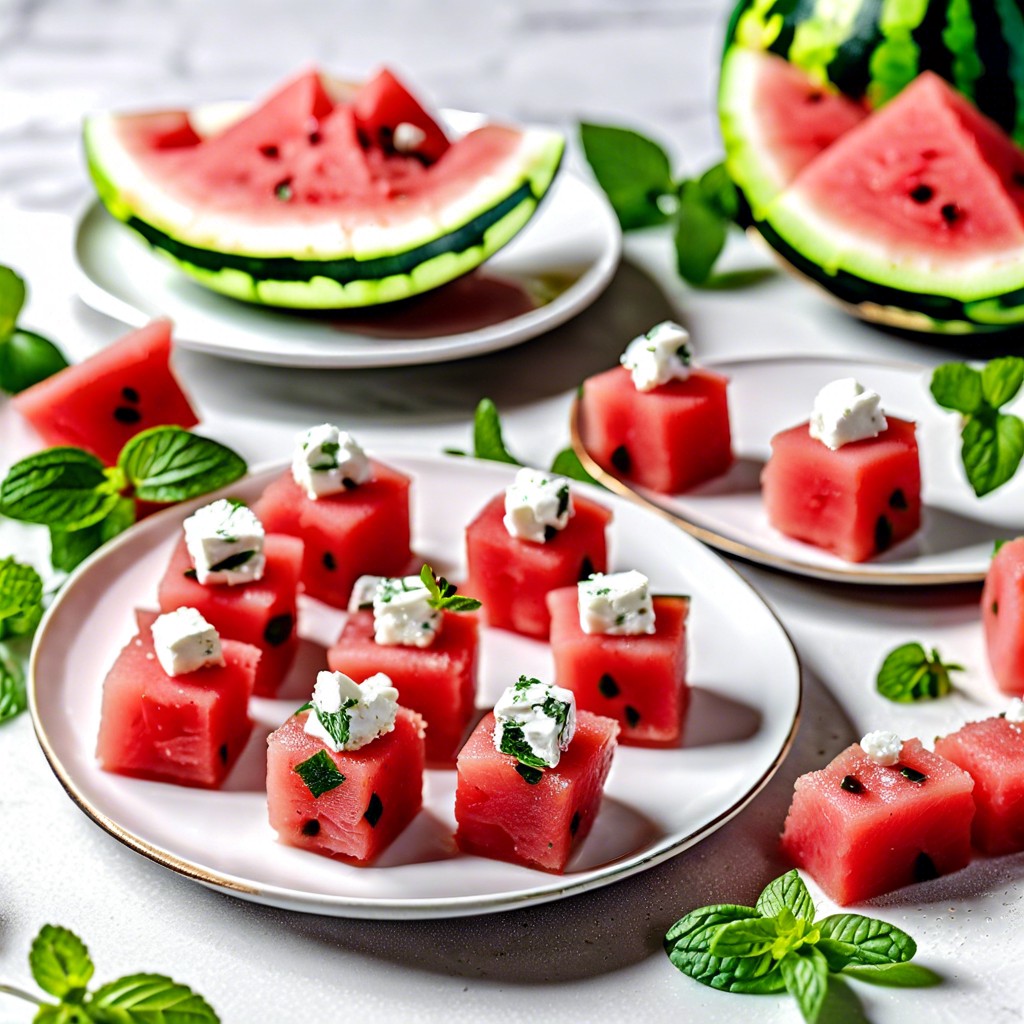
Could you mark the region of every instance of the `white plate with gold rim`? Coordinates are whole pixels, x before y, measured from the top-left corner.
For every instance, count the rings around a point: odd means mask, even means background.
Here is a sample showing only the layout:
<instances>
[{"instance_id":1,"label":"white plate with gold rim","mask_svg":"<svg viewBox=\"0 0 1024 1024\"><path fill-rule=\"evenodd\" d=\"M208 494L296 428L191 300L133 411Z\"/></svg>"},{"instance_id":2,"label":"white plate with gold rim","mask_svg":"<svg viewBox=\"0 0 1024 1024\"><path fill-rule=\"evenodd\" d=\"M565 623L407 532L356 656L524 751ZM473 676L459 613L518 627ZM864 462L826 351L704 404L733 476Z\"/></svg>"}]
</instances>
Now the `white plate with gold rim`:
<instances>
[{"instance_id":1,"label":"white plate with gold rim","mask_svg":"<svg viewBox=\"0 0 1024 1024\"><path fill-rule=\"evenodd\" d=\"M267 821L264 786L266 734L307 698L316 668L323 667L322 643L332 641L340 626L340 614L313 603L304 606L299 629L308 639L280 700L254 700L254 736L221 791L199 790L108 774L99 769L94 757L103 677L132 631L132 607L155 604L156 586L190 505L152 516L110 543L75 572L50 608L37 634L31 664L30 703L38 737L52 768L75 803L104 829L137 852L215 889L269 905L340 916L407 919L479 914L562 898L641 871L697 843L738 813L775 773L795 735L801 700L800 668L784 628L758 595L721 558L677 528L668 518L616 496L579 485L582 491L614 508L610 552L612 568L638 567L650 574L655 591L692 594L690 680L695 688L684 747L668 751L619 747L596 824L562 877L459 853L453 845L455 771L427 771L422 813L372 867L358 868L279 844ZM463 526L487 500L510 482L515 468L467 460L383 454L383 460L414 476L414 549L439 570L457 578L462 569ZM500 630L483 630L478 705L484 709L521 672L551 679L552 663L547 645ZM231 495L252 501L281 467L259 472L228 489Z\"/></svg>"}]
</instances>

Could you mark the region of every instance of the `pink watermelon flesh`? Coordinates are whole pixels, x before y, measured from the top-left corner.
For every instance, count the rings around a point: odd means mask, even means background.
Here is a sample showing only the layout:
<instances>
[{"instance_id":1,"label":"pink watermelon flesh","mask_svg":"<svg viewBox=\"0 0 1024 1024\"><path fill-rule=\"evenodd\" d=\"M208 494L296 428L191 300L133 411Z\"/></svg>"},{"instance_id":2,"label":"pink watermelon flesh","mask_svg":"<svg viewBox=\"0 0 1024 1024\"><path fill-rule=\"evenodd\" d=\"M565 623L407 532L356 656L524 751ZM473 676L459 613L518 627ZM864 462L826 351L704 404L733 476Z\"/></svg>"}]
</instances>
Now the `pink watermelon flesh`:
<instances>
[{"instance_id":1,"label":"pink watermelon flesh","mask_svg":"<svg viewBox=\"0 0 1024 1024\"><path fill-rule=\"evenodd\" d=\"M1003 693L1024 697L1024 539L1018 538L1003 545L992 560L986 578L981 601L982 618L989 664L998 686Z\"/></svg>"},{"instance_id":2,"label":"pink watermelon flesh","mask_svg":"<svg viewBox=\"0 0 1024 1024\"><path fill-rule=\"evenodd\" d=\"M475 710L478 627L475 615L444 612L442 629L432 645L426 648L378 644L374 639L373 612L363 611L350 614L337 643L328 650L328 667L360 681L380 671L388 675L399 692L399 699L402 705L420 714L426 722L426 758L430 764L452 766Z\"/></svg>"},{"instance_id":3,"label":"pink watermelon flesh","mask_svg":"<svg viewBox=\"0 0 1024 1024\"><path fill-rule=\"evenodd\" d=\"M973 794L976 812L973 824L973 841L978 848L989 854L1003 854L1024 850L1024 727L1000 717L993 717L985 720L969 723L958 731L936 741L935 751L967 772L974 781Z\"/></svg>"},{"instance_id":4,"label":"pink watermelon flesh","mask_svg":"<svg viewBox=\"0 0 1024 1024\"><path fill-rule=\"evenodd\" d=\"M577 586L551 591L546 598L551 614L550 642L555 664L555 682L574 691L578 708L616 719L620 727L619 742L625 745L667 747L679 745L689 699L689 689L686 683L686 621L690 603L685 597L654 597L656 633L650 635L616 636L584 633L580 626Z\"/></svg>"},{"instance_id":5,"label":"pink watermelon flesh","mask_svg":"<svg viewBox=\"0 0 1024 1024\"><path fill-rule=\"evenodd\" d=\"M252 725L248 715L248 702L252 692L260 652L250 645L230 640L222 641L225 667L212 666L174 678L166 676L155 657L150 630L158 612L137 612L138 634L123 648L104 681L97 759L104 770L137 777L213 789L221 784L248 741Z\"/></svg>"},{"instance_id":6,"label":"pink watermelon flesh","mask_svg":"<svg viewBox=\"0 0 1024 1024\"><path fill-rule=\"evenodd\" d=\"M89 450L108 465L114 465L123 445L139 432L160 425L195 426L199 420L170 367L172 345L170 321L158 320L124 337L79 364L72 365L16 396L11 402L50 446L69 445Z\"/></svg>"},{"instance_id":7,"label":"pink watermelon flesh","mask_svg":"<svg viewBox=\"0 0 1024 1024\"><path fill-rule=\"evenodd\" d=\"M304 544L302 584L307 595L337 607L346 607L353 583L362 574L393 576L404 574L411 561L409 497L410 481L408 477L378 462L373 462L373 479L341 494L312 499L295 483L289 470L270 484L252 509L268 531L300 537Z\"/></svg>"},{"instance_id":8,"label":"pink watermelon flesh","mask_svg":"<svg viewBox=\"0 0 1024 1024\"><path fill-rule=\"evenodd\" d=\"M562 874L574 850L588 835L596 819L615 748L618 726L610 719L582 711L578 714L576 735L555 768L543 770L541 780L531 785L516 771L517 760L494 749L494 714L485 715L458 756L455 814L458 825L455 840L462 852L511 862Z\"/></svg>"},{"instance_id":9,"label":"pink watermelon flesh","mask_svg":"<svg viewBox=\"0 0 1024 1024\"><path fill-rule=\"evenodd\" d=\"M830 222L850 225L856 234L896 248L902 255L934 259L947 255L965 259L975 255L990 259L1000 252L1019 250L1024 242L1024 155L994 123L937 75L925 71L894 100L847 133L811 163L796 177L791 188L807 206L823 211Z\"/></svg>"},{"instance_id":10,"label":"pink watermelon flesh","mask_svg":"<svg viewBox=\"0 0 1024 1024\"><path fill-rule=\"evenodd\" d=\"M585 380L580 408L582 440L587 451L602 468L614 475L668 495L687 490L727 471L733 460L727 397L727 378L710 371L695 369L687 380L674 380L647 393L636 391L629 371L620 366Z\"/></svg>"},{"instance_id":11,"label":"pink watermelon flesh","mask_svg":"<svg viewBox=\"0 0 1024 1024\"><path fill-rule=\"evenodd\" d=\"M541 639L547 638L551 622L545 597L550 590L573 584L595 572L605 572L607 567L607 546L605 532L612 515L609 510L588 499L573 495L575 513L566 527L545 543L535 543L510 536L503 523L504 498L504 493L492 499L466 529L467 559L470 580L465 591L482 602L481 615L486 623Z\"/></svg>"},{"instance_id":12,"label":"pink watermelon flesh","mask_svg":"<svg viewBox=\"0 0 1024 1024\"><path fill-rule=\"evenodd\" d=\"M281 842L360 865L371 863L417 815L422 803L424 760L423 721L417 714L400 707L394 729L355 751L333 752L303 731L308 711L293 716L268 737L267 797L270 822ZM342 784L315 798L294 767L323 751L345 778Z\"/></svg>"},{"instance_id":13,"label":"pink watermelon flesh","mask_svg":"<svg viewBox=\"0 0 1024 1024\"><path fill-rule=\"evenodd\" d=\"M807 422L783 431L771 438L772 454L761 475L764 504L770 523L784 534L831 551L849 561L862 562L912 535L920 526L920 465L914 423L889 416L887 429L875 438L849 443L834 451L810 436Z\"/></svg>"},{"instance_id":14,"label":"pink watermelon flesh","mask_svg":"<svg viewBox=\"0 0 1024 1024\"><path fill-rule=\"evenodd\" d=\"M948 760L923 748L918 739L905 740L898 765L884 768L866 756L858 743L851 745L822 770L798 777L782 837L782 848L795 865L807 871L830 898L841 905L858 903L909 884L957 871L969 862L971 822L974 815L973 783L969 775ZM903 775L903 767L925 775L924 781L915 782ZM853 793L841 784L845 781L858 789Z\"/></svg>"},{"instance_id":15,"label":"pink watermelon flesh","mask_svg":"<svg viewBox=\"0 0 1024 1024\"><path fill-rule=\"evenodd\" d=\"M266 569L262 580L238 585L202 585L189 575L195 571L183 537L176 546L165 574L159 585L158 598L162 612L168 612L184 606L195 608L225 637L251 644L261 651L255 682L255 694L270 697L277 692L291 665L298 645L296 596L302 563L302 542L292 536L271 534L265 538Z\"/></svg>"}]
</instances>

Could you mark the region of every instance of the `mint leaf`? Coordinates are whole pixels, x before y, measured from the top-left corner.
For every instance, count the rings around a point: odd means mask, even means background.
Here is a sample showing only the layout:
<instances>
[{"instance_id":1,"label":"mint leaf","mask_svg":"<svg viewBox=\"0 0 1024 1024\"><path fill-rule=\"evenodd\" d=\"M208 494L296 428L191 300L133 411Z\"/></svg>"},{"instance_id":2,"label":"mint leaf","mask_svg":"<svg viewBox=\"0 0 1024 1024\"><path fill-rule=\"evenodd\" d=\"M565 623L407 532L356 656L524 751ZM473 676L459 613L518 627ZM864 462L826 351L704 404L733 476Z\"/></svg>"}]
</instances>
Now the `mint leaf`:
<instances>
[{"instance_id":1,"label":"mint leaf","mask_svg":"<svg viewBox=\"0 0 1024 1024\"><path fill-rule=\"evenodd\" d=\"M962 431L962 461L969 481L977 496L981 497L993 491L1007 482L1014 476L1024 455L1024 423L1015 415L1000 413L986 407L967 420Z\"/></svg>"},{"instance_id":2,"label":"mint leaf","mask_svg":"<svg viewBox=\"0 0 1024 1024\"><path fill-rule=\"evenodd\" d=\"M479 459L495 461L516 465L522 465L507 449L504 443L499 415L496 407L491 399L485 397L478 403L474 417L474 456Z\"/></svg>"},{"instance_id":3,"label":"mint leaf","mask_svg":"<svg viewBox=\"0 0 1024 1024\"><path fill-rule=\"evenodd\" d=\"M35 569L30 566L16 562L12 556L0 560L0 637L30 635L35 629L42 615L43 588L41 579Z\"/></svg>"},{"instance_id":4,"label":"mint leaf","mask_svg":"<svg viewBox=\"0 0 1024 1024\"><path fill-rule=\"evenodd\" d=\"M981 372L981 385L984 398L993 408L997 409L1011 400L1019 391L1024 380L1024 359L1014 356L1007 356L990 360Z\"/></svg>"},{"instance_id":5,"label":"mint leaf","mask_svg":"<svg viewBox=\"0 0 1024 1024\"><path fill-rule=\"evenodd\" d=\"M828 977L828 965L823 955L815 947L804 947L787 954L778 964L787 989L795 998L807 1024L815 1024L819 1015L827 993Z\"/></svg>"},{"instance_id":6,"label":"mint leaf","mask_svg":"<svg viewBox=\"0 0 1024 1024\"><path fill-rule=\"evenodd\" d=\"M135 502L130 498L121 498L108 515L98 523L80 530L69 531L54 527L50 527L51 552L50 557L52 566L57 570L69 572L76 568L82 561L104 544L133 524L136 517Z\"/></svg>"},{"instance_id":7,"label":"mint leaf","mask_svg":"<svg viewBox=\"0 0 1024 1024\"><path fill-rule=\"evenodd\" d=\"M443 577L436 577L432 568L425 563L421 568L420 577L430 594L428 602L433 608L440 610L449 610L455 612L466 612L475 610L481 607L481 602L476 599L457 594L457 587L449 582Z\"/></svg>"},{"instance_id":8,"label":"mint leaf","mask_svg":"<svg viewBox=\"0 0 1024 1024\"><path fill-rule=\"evenodd\" d=\"M58 1005L47 1004L41 1005L33 1019L33 1024L94 1024L94 1019L82 1005L62 1003Z\"/></svg>"},{"instance_id":9,"label":"mint leaf","mask_svg":"<svg viewBox=\"0 0 1024 1024\"><path fill-rule=\"evenodd\" d=\"M14 330L6 339L0 340L0 390L12 394L18 393L49 377L67 367L68 363L62 352L49 340L36 333L24 330Z\"/></svg>"},{"instance_id":10,"label":"mint leaf","mask_svg":"<svg viewBox=\"0 0 1024 1024\"><path fill-rule=\"evenodd\" d=\"M0 265L0 340L7 338L14 330L26 298L26 290L24 282L21 277L8 267Z\"/></svg>"},{"instance_id":11,"label":"mint leaf","mask_svg":"<svg viewBox=\"0 0 1024 1024\"><path fill-rule=\"evenodd\" d=\"M874 966L852 966L843 970L842 976L878 985L896 987L929 987L942 983L942 976L930 969L921 965L903 962Z\"/></svg>"},{"instance_id":12,"label":"mint leaf","mask_svg":"<svg viewBox=\"0 0 1024 1024\"><path fill-rule=\"evenodd\" d=\"M734 921L720 926L715 932L708 947L711 954L721 958L759 956L771 950L778 936L778 929L774 919L766 918Z\"/></svg>"},{"instance_id":13,"label":"mint leaf","mask_svg":"<svg viewBox=\"0 0 1024 1024\"><path fill-rule=\"evenodd\" d=\"M325 750L319 750L313 756L297 765L293 769L300 777L313 796L317 798L341 785L346 781L346 777L337 767ZM319 711L314 710L323 724L323 720Z\"/></svg>"},{"instance_id":14,"label":"mint leaf","mask_svg":"<svg viewBox=\"0 0 1024 1024\"><path fill-rule=\"evenodd\" d=\"M44 991L66 1002L81 1003L84 997L86 988L94 972L94 967L87 948L80 938L68 929L46 924L33 941L29 955L29 963L33 977Z\"/></svg>"},{"instance_id":15,"label":"mint leaf","mask_svg":"<svg viewBox=\"0 0 1024 1024\"><path fill-rule=\"evenodd\" d=\"M675 233L676 260L678 272L683 279L692 284L703 284L709 277L713 267L725 244L727 232L727 223L717 211L706 200L698 182L691 181L684 184L676 216Z\"/></svg>"},{"instance_id":16,"label":"mint leaf","mask_svg":"<svg viewBox=\"0 0 1024 1024\"><path fill-rule=\"evenodd\" d=\"M698 180L698 186L702 197L706 205L713 210L725 221L735 221L739 212L739 201L738 192L722 162L707 170Z\"/></svg>"},{"instance_id":17,"label":"mint leaf","mask_svg":"<svg viewBox=\"0 0 1024 1024\"><path fill-rule=\"evenodd\" d=\"M117 481L95 456L74 447L55 447L32 455L14 464L0 485L0 512L14 519L67 529L80 529L98 522L107 516L119 502Z\"/></svg>"},{"instance_id":18,"label":"mint leaf","mask_svg":"<svg viewBox=\"0 0 1024 1024\"><path fill-rule=\"evenodd\" d=\"M139 500L158 503L174 503L200 496L233 482L243 476L247 470L245 461L228 447L175 426L158 426L141 432L126 443L118 458L118 466L134 489L135 495Z\"/></svg>"},{"instance_id":19,"label":"mint leaf","mask_svg":"<svg viewBox=\"0 0 1024 1024\"><path fill-rule=\"evenodd\" d=\"M580 136L586 158L600 186L607 196L624 230L628 230L662 223L668 218L659 201L674 190L670 161L664 149L654 141L632 130L604 125L580 123Z\"/></svg>"},{"instance_id":20,"label":"mint leaf","mask_svg":"<svg viewBox=\"0 0 1024 1024\"><path fill-rule=\"evenodd\" d=\"M933 649L929 657L921 643L912 642L897 647L887 655L877 675L876 688L881 695L894 702L907 703L938 698L947 695L952 689L950 673L954 671L963 671L963 667L955 663L944 664L937 650Z\"/></svg>"},{"instance_id":21,"label":"mint leaf","mask_svg":"<svg viewBox=\"0 0 1024 1024\"><path fill-rule=\"evenodd\" d=\"M933 372L930 389L935 400L941 407L968 415L975 413L984 403L981 374L964 363L948 363L937 367Z\"/></svg>"},{"instance_id":22,"label":"mint leaf","mask_svg":"<svg viewBox=\"0 0 1024 1024\"><path fill-rule=\"evenodd\" d=\"M798 872L794 869L770 882L761 893L756 903L756 910L765 917L773 918L777 916L785 909L790 910L795 918L813 922L816 907L811 896Z\"/></svg>"},{"instance_id":23,"label":"mint leaf","mask_svg":"<svg viewBox=\"0 0 1024 1024\"><path fill-rule=\"evenodd\" d=\"M601 486L597 480L586 470L575 451L571 448L566 448L556 454L551 466L551 472L570 479Z\"/></svg>"},{"instance_id":24,"label":"mint leaf","mask_svg":"<svg viewBox=\"0 0 1024 1024\"><path fill-rule=\"evenodd\" d=\"M0 724L17 716L27 709L27 698L23 674L19 664L13 657L4 645L0 644Z\"/></svg>"},{"instance_id":25,"label":"mint leaf","mask_svg":"<svg viewBox=\"0 0 1024 1024\"><path fill-rule=\"evenodd\" d=\"M916 943L906 932L884 921L855 914L840 914L827 917L816 923L821 935L817 948L824 954L831 970L839 971L851 965L874 965L898 963L912 959L916 952Z\"/></svg>"},{"instance_id":26,"label":"mint leaf","mask_svg":"<svg viewBox=\"0 0 1024 1024\"><path fill-rule=\"evenodd\" d=\"M98 1024L219 1024L219 1017L205 999L186 986L175 982L167 977L155 974L138 974L125 977L105 985L96 991L87 1005L88 1014Z\"/></svg>"}]
</instances>

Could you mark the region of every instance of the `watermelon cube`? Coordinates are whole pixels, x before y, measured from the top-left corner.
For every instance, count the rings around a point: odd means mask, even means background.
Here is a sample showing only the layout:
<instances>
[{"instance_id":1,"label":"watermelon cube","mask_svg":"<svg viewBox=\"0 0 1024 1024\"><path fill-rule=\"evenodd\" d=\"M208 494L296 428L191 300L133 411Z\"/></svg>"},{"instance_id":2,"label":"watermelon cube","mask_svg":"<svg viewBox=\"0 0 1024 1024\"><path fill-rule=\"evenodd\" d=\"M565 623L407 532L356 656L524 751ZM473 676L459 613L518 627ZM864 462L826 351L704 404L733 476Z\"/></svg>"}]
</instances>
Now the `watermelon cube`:
<instances>
[{"instance_id":1,"label":"watermelon cube","mask_svg":"<svg viewBox=\"0 0 1024 1024\"><path fill-rule=\"evenodd\" d=\"M69 367L26 390L12 400L13 406L26 418L49 446L71 445L89 450L107 465L114 465L124 444L141 431L160 425L196 426L198 418L171 369L171 322L159 320L131 333L81 363Z\"/></svg>"},{"instance_id":2,"label":"watermelon cube","mask_svg":"<svg viewBox=\"0 0 1024 1024\"><path fill-rule=\"evenodd\" d=\"M398 690L402 705L420 714L426 723L426 759L432 764L452 766L475 710L478 625L475 615L444 612L442 628L433 643L426 648L377 644L374 638L374 617L371 611L351 613L337 642L328 652L328 668L361 680L379 672L386 674Z\"/></svg>"},{"instance_id":3,"label":"watermelon cube","mask_svg":"<svg viewBox=\"0 0 1024 1024\"><path fill-rule=\"evenodd\" d=\"M253 509L267 531L299 537L305 545L301 581L307 595L336 607L345 608L353 583L361 575L397 576L404 573L411 559L409 498L410 478L374 460L372 480L342 493L311 499L287 471L267 487Z\"/></svg>"},{"instance_id":4,"label":"watermelon cube","mask_svg":"<svg viewBox=\"0 0 1024 1024\"><path fill-rule=\"evenodd\" d=\"M919 456L914 423L887 416L888 428L876 437L853 442L833 450L810 435L808 422L777 433L771 440L772 454L761 475L762 493L769 522L782 533L830 551L849 561L862 562L912 535L920 526L921 513Z\"/></svg>"},{"instance_id":5,"label":"watermelon cube","mask_svg":"<svg viewBox=\"0 0 1024 1024\"><path fill-rule=\"evenodd\" d=\"M986 578L981 601L981 608L988 659L993 675L1000 690L1006 693L1018 696L1024 695L1024 537L1003 544L992 560Z\"/></svg>"},{"instance_id":6,"label":"watermelon cube","mask_svg":"<svg viewBox=\"0 0 1024 1024\"><path fill-rule=\"evenodd\" d=\"M418 714L399 707L394 729L355 751L334 752L303 730L308 711L297 713L268 737L267 791L269 819L281 842L356 864L368 864L376 858L414 818L421 807L424 764L424 723ZM295 768L315 756L326 757L345 780L339 785L315 796Z\"/></svg>"},{"instance_id":7,"label":"watermelon cube","mask_svg":"<svg viewBox=\"0 0 1024 1024\"><path fill-rule=\"evenodd\" d=\"M159 613L140 611L136 613L138 632L121 652L104 680L97 757L103 770L143 778L214 789L222 783L248 741L252 726L247 711L253 688L260 650L246 643L225 639L221 642L226 665L207 667L171 678L162 669L154 651L151 628Z\"/></svg>"},{"instance_id":8,"label":"watermelon cube","mask_svg":"<svg viewBox=\"0 0 1024 1024\"><path fill-rule=\"evenodd\" d=\"M490 501L467 527L466 536L469 582L465 590L482 602L481 614L487 624L541 639L547 639L551 623L545 597L550 590L573 584L595 572L606 572L607 560L606 528L613 515L609 510L585 497L573 496L575 513L566 526L545 543L537 543L510 536L504 524L504 494Z\"/></svg>"},{"instance_id":9,"label":"watermelon cube","mask_svg":"<svg viewBox=\"0 0 1024 1024\"><path fill-rule=\"evenodd\" d=\"M574 691L578 708L615 719L620 725L620 744L663 748L679 745L689 700L689 688L686 682L686 622L690 604L687 597L654 596L655 634L611 635L584 632L580 625L577 587L573 586L551 591L546 597L551 616L550 643L555 664L556 684Z\"/></svg>"},{"instance_id":10,"label":"watermelon cube","mask_svg":"<svg viewBox=\"0 0 1024 1024\"><path fill-rule=\"evenodd\" d=\"M809 773L796 779L794 796L783 828L782 847L794 864L806 870L835 902L844 905L860 902L915 882L957 871L969 862L971 822L974 814L971 777L946 758L926 750L916 738L904 741L897 765L884 766L869 758L858 744L851 745L822 770Z\"/></svg>"},{"instance_id":11,"label":"watermelon cube","mask_svg":"<svg viewBox=\"0 0 1024 1024\"><path fill-rule=\"evenodd\" d=\"M510 862L562 874L571 856L590 831L597 815L616 744L617 724L610 719L583 711L577 713L575 736L556 767L542 770L538 781L528 781L537 776L519 772L520 764L515 758L494 749L495 718L491 712L482 719L458 756L455 814L458 824L455 841L463 852Z\"/></svg>"},{"instance_id":12,"label":"watermelon cube","mask_svg":"<svg viewBox=\"0 0 1024 1024\"><path fill-rule=\"evenodd\" d=\"M613 475L665 494L683 492L727 471L733 460L727 396L728 379L705 369L693 369L686 380L674 379L647 392L637 391L629 371L621 365L585 380L580 403L580 432L585 449L602 468Z\"/></svg>"},{"instance_id":13,"label":"watermelon cube","mask_svg":"<svg viewBox=\"0 0 1024 1024\"><path fill-rule=\"evenodd\" d=\"M989 854L1002 854L1024 850L1024 726L1002 717L993 718L969 723L953 734L938 739L935 744L935 751L965 771L975 780L973 793L976 812L973 824L973 839L975 846Z\"/></svg>"},{"instance_id":14,"label":"watermelon cube","mask_svg":"<svg viewBox=\"0 0 1024 1024\"><path fill-rule=\"evenodd\" d=\"M176 546L167 569L159 585L158 598L161 610L167 612L183 606L195 608L217 629L221 636L251 644L261 651L255 682L255 694L271 698L277 692L293 661L298 644L296 597L302 562L302 541L286 535L272 534L265 537L266 566L261 580L235 585L202 585L194 577L192 561L183 537Z\"/></svg>"}]
</instances>

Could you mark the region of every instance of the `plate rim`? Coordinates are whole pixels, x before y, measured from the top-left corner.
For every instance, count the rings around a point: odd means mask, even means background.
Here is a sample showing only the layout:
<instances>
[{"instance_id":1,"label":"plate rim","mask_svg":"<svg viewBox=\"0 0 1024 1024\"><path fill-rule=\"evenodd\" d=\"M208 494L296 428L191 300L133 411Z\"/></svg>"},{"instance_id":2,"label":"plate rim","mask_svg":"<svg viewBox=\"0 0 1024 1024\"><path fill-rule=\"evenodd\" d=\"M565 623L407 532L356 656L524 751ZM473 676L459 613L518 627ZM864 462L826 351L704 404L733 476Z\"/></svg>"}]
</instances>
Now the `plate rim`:
<instances>
[{"instance_id":1,"label":"plate rim","mask_svg":"<svg viewBox=\"0 0 1024 1024\"><path fill-rule=\"evenodd\" d=\"M801 577L853 585L921 587L926 586L948 586L982 582L986 572L913 572L876 573L865 569L821 566L765 551L710 528L696 524L679 513L649 498L599 465L585 448L579 429L580 403L578 392L571 402L569 421L570 444L584 467L599 483L618 495L645 507L662 511L687 533L709 546L754 564ZM857 356L799 354L788 355L712 358L700 364L709 368L725 371L739 364L824 363L850 364L927 372L929 367L909 360L873 359Z\"/></svg>"},{"instance_id":2,"label":"plate rim","mask_svg":"<svg viewBox=\"0 0 1024 1024\"><path fill-rule=\"evenodd\" d=\"M238 481L219 491L165 509L138 522L91 555L70 574L43 617L32 643L27 676L28 708L37 740L49 767L73 803L101 829L134 852L182 876L226 894L288 910L348 918L398 920L441 919L508 911L529 905L538 905L605 886L657 865L690 848L723 826L752 802L775 775L793 746L802 718L804 703L804 668L792 637L768 600L726 560L710 552L763 607L777 627L795 672L795 702L793 716L781 745L762 775L737 799L704 824L663 848L622 864L609 866L576 883L561 875L549 875L539 888L511 893L422 898L376 898L304 893L281 886L259 884L230 873L213 870L147 841L99 809L83 794L48 736L41 709L39 666L42 649L63 596L93 564L131 542L142 532L160 532L165 523L199 503L213 499L238 485ZM374 457L425 463L438 467L453 463L465 465L482 461L388 449L382 454L375 450ZM242 479L252 481L279 474L287 463L275 462L259 464ZM646 510L676 525L674 518L655 506ZM586 489L601 494L593 485L579 484Z\"/></svg>"}]
</instances>

